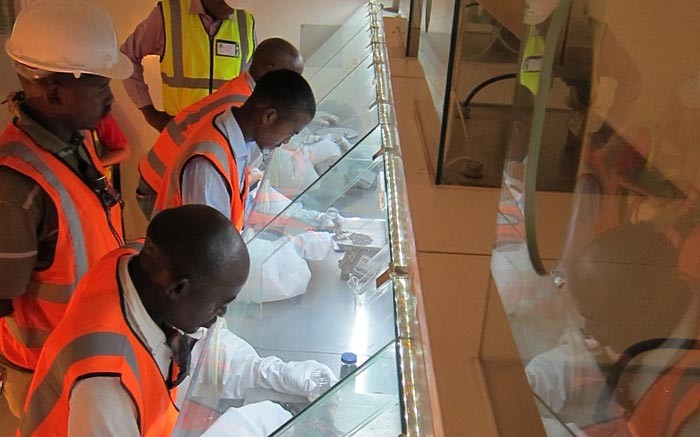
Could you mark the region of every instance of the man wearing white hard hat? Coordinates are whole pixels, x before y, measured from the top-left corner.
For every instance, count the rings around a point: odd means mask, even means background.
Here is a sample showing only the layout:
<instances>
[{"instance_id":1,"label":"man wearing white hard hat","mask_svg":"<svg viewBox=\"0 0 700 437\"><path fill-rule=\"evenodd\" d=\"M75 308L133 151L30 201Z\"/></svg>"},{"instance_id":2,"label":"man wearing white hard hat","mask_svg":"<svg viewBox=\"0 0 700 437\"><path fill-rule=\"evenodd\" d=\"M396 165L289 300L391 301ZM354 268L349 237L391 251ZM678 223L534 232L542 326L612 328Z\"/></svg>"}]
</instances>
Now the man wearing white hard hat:
<instances>
[{"instance_id":1,"label":"man wearing white hard hat","mask_svg":"<svg viewBox=\"0 0 700 437\"><path fill-rule=\"evenodd\" d=\"M24 94L13 121L0 135L0 292L0 374L3 378L2 390L14 415L21 413L29 383L44 341L62 318L75 286L90 266L107 253L123 244L122 203L118 194L107 182L91 141L83 132L95 128L102 117L109 113L113 98L109 85L112 78L123 79L132 73L130 61L119 50L111 19L105 11L83 0L41 0L30 3L19 15L5 49L14 62Z\"/></svg>"},{"instance_id":2,"label":"man wearing white hard hat","mask_svg":"<svg viewBox=\"0 0 700 437\"><path fill-rule=\"evenodd\" d=\"M133 75L124 82L127 94L140 110L149 124L159 131L181 110L211 94L227 81L236 77L246 69L256 45L254 19L251 12L238 8L237 0L162 0L126 40L121 49L132 61L134 69ZM160 59L164 112L155 108L144 78L142 60L149 55L158 55Z\"/></svg>"}]
</instances>

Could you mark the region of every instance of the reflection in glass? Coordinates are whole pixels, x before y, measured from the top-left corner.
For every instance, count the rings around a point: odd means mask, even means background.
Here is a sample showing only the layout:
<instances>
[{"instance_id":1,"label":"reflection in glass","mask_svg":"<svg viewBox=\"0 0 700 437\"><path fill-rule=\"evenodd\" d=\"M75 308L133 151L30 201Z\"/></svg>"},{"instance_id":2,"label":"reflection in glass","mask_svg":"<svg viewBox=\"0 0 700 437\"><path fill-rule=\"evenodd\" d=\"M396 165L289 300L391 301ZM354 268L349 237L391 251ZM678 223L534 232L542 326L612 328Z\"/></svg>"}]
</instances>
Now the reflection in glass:
<instances>
[{"instance_id":1,"label":"reflection in glass","mask_svg":"<svg viewBox=\"0 0 700 437\"><path fill-rule=\"evenodd\" d=\"M496 244L492 260L492 272L511 325L529 383L540 404L540 412L549 435L621 436L700 436L700 342L697 337L700 320L700 216L698 194L700 187L699 73L700 57L695 47L695 30L700 23L700 11L692 1L665 6L647 1L637 2L589 0L556 2L558 7L537 19L526 16L526 39L521 53L516 104L504 171ZM562 248L554 269L546 275L538 275L533 267L532 248L540 243L525 225L535 197L526 196L527 188L540 185L546 153L542 115L551 100L537 98L560 79L569 87L572 116L566 139L580 155L567 234L563 237ZM548 208L543 196L536 214L562 217L563 211ZM555 35L551 33L558 16L568 16L565 27ZM557 58L545 56L555 43ZM532 70L528 60L539 59L542 63ZM549 238L548 229L537 230Z\"/></svg>"}]
</instances>

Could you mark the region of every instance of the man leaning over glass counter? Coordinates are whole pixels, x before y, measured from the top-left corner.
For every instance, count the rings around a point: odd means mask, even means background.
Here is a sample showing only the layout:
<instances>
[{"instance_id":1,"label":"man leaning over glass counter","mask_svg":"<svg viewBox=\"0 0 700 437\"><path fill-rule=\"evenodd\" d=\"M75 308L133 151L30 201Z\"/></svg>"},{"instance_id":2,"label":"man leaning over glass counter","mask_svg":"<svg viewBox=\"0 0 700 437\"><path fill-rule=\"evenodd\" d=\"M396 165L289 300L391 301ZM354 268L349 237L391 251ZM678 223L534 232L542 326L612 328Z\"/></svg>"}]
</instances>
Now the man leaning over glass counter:
<instances>
[{"instance_id":1,"label":"man leaning over glass counter","mask_svg":"<svg viewBox=\"0 0 700 437\"><path fill-rule=\"evenodd\" d=\"M133 247L119 249L106 256L90 271L75 293L73 304L42 352L20 427L20 435L118 436L171 435L178 417L178 407L186 393L181 384L188 380L190 368L202 352L203 343L188 334L209 334L202 327L213 325L235 298L248 277L249 257L245 244L226 217L206 205L189 205L161 212L149 225L145 241L140 252ZM314 379L320 375L331 384L338 380L328 367L314 361L284 363L276 357L260 358L251 346L228 331L220 332L220 357L215 366L223 370L223 392L238 397L249 388L265 388L288 394L313 396L318 387ZM227 411L221 419L228 421L230 436L266 436L292 416L275 403L263 402Z\"/></svg>"},{"instance_id":2,"label":"man leaning over glass counter","mask_svg":"<svg viewBox=\"0 0 700 437\"><path fill-rule=\"evenodd\" d=\"M699 435L700 427L698 406L698 378L682 379L673 384L668 381L669 376L681 373L694 374L700 367L697 350L679 346L678 339L693 342L697 337L700 308L696 281L678 271L676 250L666 236L649 224L642 223L614 228L597 236L582 252L571 267L568 285L577 309L585 321L585 337L576 331L566 334L557 347L534 357L527 365L525 371L533 390L560 419L576 423L589 435L639 436L644 437ZM612 387L610 375L617 368L620 373L617 385ZM696 407L681 412L685 401L694 401ZM610 402L603 402L602 392L610 391ZM674 426L671 418L679 415L684 419ZM645 345L653 346L637 353ZM668 427L659 424L668 419Z\"/></svg>"}]
</instances>

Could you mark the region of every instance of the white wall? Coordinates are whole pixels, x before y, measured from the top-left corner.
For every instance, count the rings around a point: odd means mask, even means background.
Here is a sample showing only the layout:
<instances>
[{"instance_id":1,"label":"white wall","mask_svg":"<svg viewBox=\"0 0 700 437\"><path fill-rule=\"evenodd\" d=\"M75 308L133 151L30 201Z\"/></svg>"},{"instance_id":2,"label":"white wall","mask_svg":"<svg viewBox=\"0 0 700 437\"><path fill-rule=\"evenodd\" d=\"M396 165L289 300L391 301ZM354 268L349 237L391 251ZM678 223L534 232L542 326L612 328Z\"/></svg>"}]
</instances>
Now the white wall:
<instances>
[{"instance_id":1,"label":"white wall","mask_svg":"<svg viewBox=\"0 0 700 437\"><path fill-rule=\"evenodd\" d=\"M335 25L340 25L356 11L361 5L366 4L366 0L305 0L301 1L277 0L242 0L240 3L252 11L255 17L257 32L259 40L274 36L282 37L299 47L300 41L300 28L302 24Z\"/></svg>"}]
</instances>

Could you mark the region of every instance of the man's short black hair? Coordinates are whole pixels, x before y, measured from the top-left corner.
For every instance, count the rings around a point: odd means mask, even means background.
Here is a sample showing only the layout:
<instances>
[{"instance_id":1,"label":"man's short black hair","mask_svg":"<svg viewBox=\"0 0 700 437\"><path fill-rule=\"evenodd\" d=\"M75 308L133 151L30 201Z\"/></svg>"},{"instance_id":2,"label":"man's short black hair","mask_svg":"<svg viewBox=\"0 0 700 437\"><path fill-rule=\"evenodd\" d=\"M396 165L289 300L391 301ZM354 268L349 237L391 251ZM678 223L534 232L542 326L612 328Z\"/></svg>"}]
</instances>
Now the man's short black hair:
<instances>
[{"instance_id":1,"label":"man's short black hair","mask_svg":"<svg viewBox=\"0 0 700 437\"><path fill-rule=\"evenodd\" d=\"M260 78L249 100L252 104L271 106L277 109L279 116L283 119L292 119L301 114L314 118L316 110L316 104L312 89L306 80L299 74L290 70L282 69L269 72Z\"/></svg>"},{"instance_id":2,"label":"man's short black hair","mask_svg":"<svg viewBox=\"0 0 700 437\"><path fill-rule=\"evenodd\" d=\"M160 261L160 266L178 274L185 274L195 281L210 276L215 277L223 272L239 276L243 284L248 276L249 266L249 255L244 241L228 219L215 209L205 205L193 204L165 210L154 217L148 226L146 233L145 250ZM230 270L232 265L236 265L236 271Z\"/></svg>"}]
</instances>

